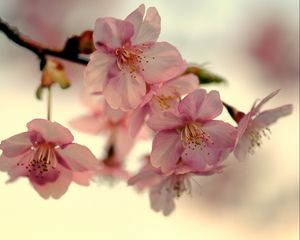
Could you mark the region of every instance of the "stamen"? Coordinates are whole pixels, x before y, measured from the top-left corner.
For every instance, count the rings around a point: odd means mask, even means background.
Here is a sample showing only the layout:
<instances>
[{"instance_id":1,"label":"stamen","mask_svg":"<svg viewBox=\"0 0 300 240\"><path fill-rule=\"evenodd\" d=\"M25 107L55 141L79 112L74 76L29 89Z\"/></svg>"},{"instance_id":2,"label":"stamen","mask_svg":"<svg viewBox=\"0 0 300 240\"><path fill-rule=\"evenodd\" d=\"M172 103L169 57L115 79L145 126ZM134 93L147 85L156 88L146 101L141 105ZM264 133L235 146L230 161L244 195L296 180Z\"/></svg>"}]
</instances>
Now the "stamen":
<instances>
[{"instance_id":1,"label":"stamen","mask_svg":"<svg viewBox=\"0 0 300 240\"><path fill-rule=\"evenodd\" d=\"M268 128L263 128L265 129L257 130L252 130L248 131L249 136L251 141L248 151L250 154L254 154L255 153L255 149L256 147L260 147L262 144L262 137L267 137L265 138L270 139L271 130Z\"/></svg>"},{"instance_id":2,"label":"stamen","mask_svg":"<svg viewBox=\"0 0 300 240\"><path fill-rule=\"evenodd\" d=\"M184 146L188 148L193 150L198 146L199 146L201 150L206 147L207 147L208 144L213 144L213 142L209 134L206 133L202 128L198 126L194 123L189 123L182 129L181 130L181 142L182 140Z\"/></svg>"}]
</instances>

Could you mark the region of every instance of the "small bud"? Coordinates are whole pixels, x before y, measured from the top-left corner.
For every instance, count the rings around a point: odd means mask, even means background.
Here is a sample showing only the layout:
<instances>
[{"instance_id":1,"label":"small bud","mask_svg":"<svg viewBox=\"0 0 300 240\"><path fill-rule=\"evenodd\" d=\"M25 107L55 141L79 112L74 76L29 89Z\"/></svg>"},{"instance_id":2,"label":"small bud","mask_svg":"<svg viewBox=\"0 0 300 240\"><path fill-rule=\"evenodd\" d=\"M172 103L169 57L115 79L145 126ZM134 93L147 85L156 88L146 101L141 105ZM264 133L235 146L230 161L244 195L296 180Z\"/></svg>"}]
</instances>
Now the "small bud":
<instances>
[{"instance_id":1,"label":"small bud","mask_svg":"<svg viewBox=\"0 0 300 240\"><path fill-rule=\"evenodd\" d=\"M70 82L67 76L64 71L64 67L59 61L51 59L48 59L46 64L43 70L41 82L41 86L44 87L50 87L52 84L57 83L59 84L62 89L65 89L69 87L70 86Z\"/></svg>"},{"instance_id":2,"label":"small bud","mask_svg":"<svg viewBox=\"0 0 300 240\"><path fill-rule=\"evenodd\" d=\"M83 54L90 54L95 51L95 48L93 42L93 31L88 30L84 32L80 35L79 46L79 52Z\"/></svg>"}]
</instances>

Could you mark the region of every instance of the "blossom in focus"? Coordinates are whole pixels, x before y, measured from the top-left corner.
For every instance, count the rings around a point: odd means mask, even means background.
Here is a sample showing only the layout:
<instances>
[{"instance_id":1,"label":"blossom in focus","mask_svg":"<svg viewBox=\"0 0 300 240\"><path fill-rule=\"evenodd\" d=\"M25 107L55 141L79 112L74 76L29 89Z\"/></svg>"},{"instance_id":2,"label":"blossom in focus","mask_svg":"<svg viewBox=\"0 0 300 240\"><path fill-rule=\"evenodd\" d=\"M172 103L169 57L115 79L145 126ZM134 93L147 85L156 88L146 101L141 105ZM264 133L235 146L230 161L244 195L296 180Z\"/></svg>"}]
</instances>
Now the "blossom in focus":
<instances>
[{"instance_id":1,"label":"blossom in focus","mask_svg":"<svg viewBox=\"0 0 300 240\"><path fill-rule=\"evenodd\" d=\"M150 89L143 99L143 101L139 107L133 111L130 121L130 133L134 136L138 133L145 121L146 116L149 114L153 114L162 112L174 107L176 107L182 96L191 92L199 88L199 83L197 77L193 74L185 74L176 77L163 83L156 84L150 85Z\"/></svg>"},{"instance_id":2,"label":"blossom in focus","mask_svg":"<svg viewBox=\"0 0 300 240\"><path fill-rule=\"evenodd\" d=\"M257 103L255 103L249 113L245 114L241 117L240 111L239 114L239 118L237 118L238 126L238 135L235 149L234 150L234 154L238 160L244 160L248 153L254 153L255 147L259 147L262 143L262 137L269 137L270 130L268 127L275 122L281 117L286 116L292 113L292 105L290 104L284 105L273 109L267 110L261 112L260 110L263 105L273 97L278 94L279 90L277 90L268 95L264 99Z\"/></svg>"},{"instance_id":3,"label":"blossom in focus","mask_svg":"<svg viewBox=\"0 0 300 240\"><path fill-rule=\"evenodd\" d=\"M124 20L107 17L97 19L94 31L93 38L96 51L91 54L89 62L85 71L85 85L93 92L103 93L105 99L110 106L115 109L129 110L137 107L141 102L147 91L148 84L153 84L166 81L175 77L185 70L186 65L177 49L167 42L156 42L160 33L160 17L155 7L149 7L145 16L145 6L142 4Z\"/></svg>"},{"instance_id":4,"label":"blossom in focus","mask_svg":"<svg viewBox=\"0 0 300 240\"><path fill-rule=\"evenodd\" d=\"M147 123L150 128L157 132L153 140L151 156L151 162L154 167L160 168L163 173L173 173L178 167L179 160L183 169L187 167L197 171L208 171L213 166L219 164L219 161L223 161L225 156L233 149L236 140L237 132L235 128L229 124L219 120L212 120L221 114L223 107L218 91L212 91L208 93L203 89L198 89L189 94L180 102L176 108L157 114L151 116Z\"/></svg>"},{"instance_id":5,"label":"blossom in focus","mask_svg":"<svg viewBox=\"0 0 300 240\"><path fill-rule=\"evenodd\" d=\"M67 190L72 180L81 185L88 185L88 176L87 172L95 170L97 165L97 160L87 147L72 142L74 138L70 131L58 123L42 119L35 119L27 123L28 131L15 135L1 142L0 148L3 152L0 158L0 171L7 171L10 177L9 182L11 182L22 176L27 177L34 188L44 198L60 198Z\"/></svg>"},{"instance_id":6,"label":"blossom in focus","mask_svg":"<svg viewBox=\"0 0 300 240\"><path fill-rule=\"evenodd\" d=\"M149 193L151 208L157 212L162 211L165 216L169 215L175 208L175 198L179 198L185 193L191 194L192 186L191 181L191 177L196 176L205 176L214 174L222 172L222 166L216 166L209 171L204 171L206 172L188 170L184 172L179 173L175 172L169 175L161 172L161 170L152 166L148 157L144 166L139 172L139 173L129 179L128 182L129 185L135 185L138 190L149 189Z\"/></svg>"}]
</instances>

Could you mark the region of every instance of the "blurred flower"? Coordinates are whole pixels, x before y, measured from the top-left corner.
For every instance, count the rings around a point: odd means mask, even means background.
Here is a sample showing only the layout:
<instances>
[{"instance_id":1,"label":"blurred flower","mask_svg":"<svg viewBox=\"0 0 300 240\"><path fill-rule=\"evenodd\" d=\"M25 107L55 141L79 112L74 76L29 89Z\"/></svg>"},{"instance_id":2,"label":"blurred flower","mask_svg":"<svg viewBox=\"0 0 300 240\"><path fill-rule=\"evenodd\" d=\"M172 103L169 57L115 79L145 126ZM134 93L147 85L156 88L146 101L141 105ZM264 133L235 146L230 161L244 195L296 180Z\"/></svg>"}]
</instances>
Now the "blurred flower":
<instances>
[{"instance_id":1,"label":"blurred flower","mask_svg":"<svg viewBox=\"0 0 300 240\"><path fill-rule=\"evenodd\" d=\"M112 109L104 100L103 98L99 99L99 96L91 95L84 95L83 100L85 104L89 109L89 113L85 115L80 116L70 121L71 127L80 131L92 134L108 133L107 149L112 145L114 149L114 158L121 162L126 156L129 152L133 146L134 140L129 133L128 126L128 121L130 114L129 112L123 112L119 110Z\"/></svg>"},{"instance_id":2,"label":"blurred flower","mask_svg":"<svg viewBox=\"0 0 300 240\"><path fill-rule=\"evenodd\" d=\"M279 90L273 92L267 96L258 103L255 103L249 113L248 113L241 118L238 123L238 131L237 144L234 150L234 153L237 159L242 160L246 159L247 153L253 153L255 147L259 147L262 143L262 137L268 137L268 132L270 132L268 126L277 121L277 119L281 117L286 116L292 113L292 105L290 104L279 107L261 112L260 111L261 107L268 101L276 95L278 94Z\"/></svg>"},{"instance_id":3,"label":"blurred flower","mask_svg":"<svg viewBox=\"0 0 300 240\"><path fill-rule=\"evenodd\" d=\"M170 173L176 170L178 161L181 160L183 167L189 167L196 171L206 171L212 166L217 164L225 155L233 149L237 133L236 129L229 124L218 120L211 120L221 114L223 106L217 91L212 91L207 94L205 89L198 89L189 94L179 103L177 108L151 116L148 121L148 126L152 129L157 132L153 140L151 156L151 162L154 167L161 168L162 173Z\"/></svg>"},{"instance_id":4,"label":"blurred flower","mask_svg":"<svg viewBox=\"0 0 300 240\"><path fill-rule=\"evenodd\" d=\"M117 109L128 110L136 108L141 102L147 91L147 84L152 84L166 81L176 76L185 70L186 64L175 47L166 42L156 42L160 33L160 17L157 11L154 7L149 8L144 19L145 10L145 6L142 4L124 20L112 18L99 18L96 22L94 33L94 45L97 50L91 55L90 60L85 72L85 84L94 92L103 92L105 99L112 108Z\"/></svg>"},{"instance_id":5,"label":"blurred flower","mask_svg":"<svg viewBox=\"0 0 300 240\"><path fill-rule=\"evenodd\" d=\"M165 174L159 169L152 166L150 162L150 157L148 156L145 160L145 165L140 169L139 173L129 179L128 182L129 185L135 185L138 190L149 189L149 194L150 198L151 208L157 212L162 211L165 216L169 215L175 208L175 198L179 198L183 193L191 193L191 188L192 186L190 181L192 176L206 176L222 172L222 165L215 166L208 171L200 172L202 171L194 171L190 169L183 172L175 172L171 174Z\"/></svg>"},{"instance_id":6,"label":"blurred flower","mask_svg":"<svg viewBox=\"0 0 300 240\"><path fill-rule=\"evenodd\" d=\"M0 158L0 171L7 171L10 176L9 182L15 181L20 176L28 177L30 182L39 194L44 198L49 198L50 196L54 198L60 198L66 192L71 181L75 179L76 182L80 184L80 179L83 180L85 171L95 170L97 164L97 160L87 147L77 144L72 142L74 138L70 131L58 123L42 119L34 119L27 124L28 131L13 136L1 142L0 147L3 152ZM85 180L83 185L87 185ZM79 174L83 171L83 175Z\"/></svg>"}]
</instances>

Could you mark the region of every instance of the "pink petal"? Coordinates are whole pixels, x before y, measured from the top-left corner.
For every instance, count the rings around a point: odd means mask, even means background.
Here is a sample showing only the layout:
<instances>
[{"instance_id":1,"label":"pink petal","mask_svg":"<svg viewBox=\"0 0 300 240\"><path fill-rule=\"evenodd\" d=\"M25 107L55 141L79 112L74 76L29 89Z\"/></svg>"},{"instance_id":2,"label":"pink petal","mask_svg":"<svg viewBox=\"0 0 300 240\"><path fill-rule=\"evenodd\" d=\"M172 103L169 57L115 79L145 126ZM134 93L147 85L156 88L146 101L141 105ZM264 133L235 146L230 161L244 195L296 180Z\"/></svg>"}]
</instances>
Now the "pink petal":
<instances>
[{"instance_id":1,"label":"pink petal","mask_svg":"<svg viewBox=\"0 0 300 240\"><path fill-rule=\"evenodd\" d=\"M135 109L131 115L129 122L129 129L130 135L134 138L136 137L139 132L141 128L145 122L146 115L149 113L149 107L150 106L146 105L145 106L137 108L136 111Z\"/></svg>"},{"instance_id":2,"label":"pink petal","mask_svg":"<svg viewBox=\"0 0 300 240\"><path fill-rule=\"evenodd\" d=\"M113 50L122 46L124 43L129 42L130 38L133 36L134 32L134 28L132 23L130 22L108 17L104 18L99 18L96 20L95 27L93 35L93 39L96 49L101 50L106 50L108 47L108 50Z\"/></svg>"},{"instance_id":3,"label":"pink petal","mask_svg":"<svg viewBox=\"0 0 300 240\"><path fill-rule=\"evenodd\" d=\"M160 94L167 96L181 96L185 94L187 94L199 88L199 82L197 77L193 74L186 74L171 80L165 82L160 90Z\"/></svg>"},{"instance_id":4,"label":"pink petal","mask_svg":"<svg viewBox=\"0 0 300 240\"><path fill-rule=\"evenodd\" d=\"M108 79L108 73L110 69L115 63L116 59L114 57L104 53L100 51L94 51L90 56L90 60L84 72L84 83L87 88L88 88L89 92L102 92L107 83Z\"/></svg>"},{"instance_id":5,"label":"pink petal","mask_svg":"<svg viewBox=\"0 0 300 240\"><path fill-rule=\"evenodd\" d=\"M194 148L187 148L185 149L183 155L182 153L182 158L183 162L195 171L206 171L208 166L206 165L210 165L214 164L220 160L220 155L221 151L218 149L214 149L207 147L200 147L198 146Z\"/></svg>"},{"instance_id":6,"label":"pink petal","mask_svg":"<svg viewBox=\"0 0 300 240\"><path fill-rule=\"evenodd\" d=\"M272 98L279 93L280 89L277 90L271 93L259 102L252 110L253 111L253 115L255 115L258 111L259 113L260 108L268 101Z\"/></svg>"},{"instance_id":7,"label":"pink petal","mask_svg":"<svg viewBox=\"0 0 300 240\"><path fill-rule=\"evenodd\" d=\"M146 15L144 20L143 21L143 17L145 10L145 6L141 5L138 9L126 18L126 20L130 21L134 26L134 35L132 38L132 45L136 45L144 43L151 43L155 42L158 38L160 33L160 24L161 20L156 8L152 7L148 8Z\"/></svg>"},{"instance_id":8,"label":"pink petal","mask_svg":"<svg viewBox=\"0 0 300 240\"><path fill-rule=\"evenodd\" d=\"M209 145L211 146L209 147L216 148L233 148L235 144L237 136L237 131L234 127L229 124L222 121L215 120L211 120L206 123L202 126L202 129L211 137L211 141L214 143Z\"/></svg>"},{"instance_id":9,"label":"pink petal","mask_svg":"<svg viewBox=\"0 0 300 240\"><path fill-rule=\"evenodd\" d=\"M39 194L42 198L47 199L52 196L54 199L58 199L63 195L65 194L72 180L72 172L63 168L62 168L60 169L59 169L61 174L60 175L55 182L50 182L43 185L41 185L33 181L30 181L30 182L34 188Z\"/></svg>"},{"instance_id":10,"label":"pink petal","mask_svg":"<svg viewBox=\"0 0 300 240\"><path fill-rule=\"evenodd\" d=\"M173 129L182 126L184 123L180 117L172 111L166 111L158 114L154 114L148 118L147 125L152 129L155 131L159 131L167 129Z\"/></svg>"},{"instance_id":11,"label":"pink petal","mask_svg":"<svg viewBox=\"0 0 300 240\"><path fill-rule=\"evenodd\" d=\"M153 210L158 212L162 210L163 214L166 216L168 216L175 208L174 197L172 193L172 191L168 191L167 188L166 184L169 184L168 181L163 181L163 182L156 186L151 189L150 194L150 201L151 207Z\"/></svg>"},{"instance_id":12,"label":"pink petal","mask_svg":"<svg viewBox=\"0 0 300 240\"><path fill-rule=\"evenodd\" d=\"M253 121L253 123L261 128L264 128L274 123L281 117L286 116L291 114L293 110L293 107L290 103L289 105L285 105L280 107L269 110L264 111L259 114Z\"/></svg>"},{"instance_id":13,"label":"pink petal","mask_svg":"<svg viewBox=\"0 0 300 240\"><path fill-rule=\"evenodd\" d=\"M141 65L144 70L142 73L146 82L150 83L150 84L167 81L181 74L186 68L186 64L183 60L180 54L176 48L170 44L166 42L157 42L149 47L144 49L143 53L144 59L141 64Z\"/></svg>"},{"instance_id":14,"label":"pink petal","mask_svg":"<svg viewBox=\"0 0 300 240\"><path fill-rule=\"evenodd\" d=\"M45 141L59 145L67 144L73 142L74 138L71 132L60 124L56 122L52 122L44 119L33 119L33 120L28 123L27 122L27 127L30 132L36 132L40 134Z\"/></svg>"},{"instance_id":15,"label":"pink petal","mask_svg":"<svg viewBox=\"0 0 300 240\"><path fill-rule=\"evenodd\" d=\"M141 103L142 99L146 92L146 87L145 83L141 77L137 73L133 76L126 72L119 72L121 73L110 80L104 90L104 95L107 102L112 108L116 109L120 108L122 110L127 111L135 108Z\"/></svg>"},{"instance_id":16,"label":"pink petal","mask_svg":"<svg viewBox=\"0 0 300 240\"><path fill-rule=\"evenodd\" d=\"M223 105L218 92L213 90L208 93L202 103L202 105L197 114L197 119L204 121L213 119L221 114L221 113L223 109Z\"/></svg>"},{"instance_id":17,"label":"pink petal","mask_svg":"<svg viewBox=\"0 0 300 240\"><path fill-rule=\"evenodd\" d=\"M92 115L83 115L85 116L81 116L70 121L70 126L75 129L79 131L80 131L92 134L97 134L101 132L101 130L104 130L105 124L103 117L104 116Z\"/></svg>"},{"instance_id":18,"label":"pink petal","mask_svg":"<svg viewBox=\"0 0 300 240\"><path fill-rule=\"evenodd\" d=\"M88 171L84 172L73 172L73 181L78 184L81 185L85 186L89 186L90 185L90 181L92 177L95 174L91 171Z\"/></svg>"},{"instance_id":19,"label":"pink petal","mask_svg":"<svg viewBox=\"0 0 300 240\"><path fill-rule=\"evenodd\" d=\"M19 164L24 162L25 163L29 161L33 158L33 151L28 151L23 154L15 157L8 157L4 155L1 155L0 160L0 170L3 171L7 171L7 172L10 177L8 181L6 182L9 183L15 181L18 177L22 176L26 176L28 174L27 169L23 166L17 165L19 162Z\"/></svg>"},{"instance_id":20,"label":"pink petal","mask_svg":"<svg viewBox=\"0 0 300 240\"><path fill-rule=\"evenodd\" d=\"M250 122L253 120L251 120L252 116L252 112L247 113L249 114L244 115L240 121L239 121L237 129L238 131L237 139L242 138L240 137L244 134L248 127Z\"/></svg>"},{"instance_id":21,"label":"pink petal","mask_svg":"<svg viewBox=\"0 0 300 240\"><path fill-rule=\"evenodd\" d=\"M173 170L175 169L177 161L178 161L184 149L180 140L180 137L176 130L166 130L159 132L154 138L152 146L152 151L150 156L152 165L157 168L161 168L162 173L168 173Z\"/></svg>"},{"instance_id":22,"label":"pink petal","mask_svg":"<svg viewBox=\"0 0 300 240\"><path fill-rule=\"evenodd\" d=\"M76 171L81 172L95 169L98 163L97 159L95 157L90 150L86 147L82 145L74 143L68 145L62 149L60 148L55 151L58 155L58 161L63 163L61 164L65 166L65 162L72 170Z\"/></svg>"},{"instance_id":23,"label":"pink petal","mask_svg":"<svg viewBox=\"0 0 300 240\"><path fill-rule=\"evenodd\" d=\"M205 99L207 94L205 89L198 89L189 94L185 97L183 99L179 104L178 109L181 114L188 120L192 120L192 121L196 120L199 114L199 113L202 109L202 105Z\"/></svg>"},{"instance_id":24,"label":"pink petal","mask_svg":"<svg viewBox=\"0 0 300 240\"><path fill-rule=\"evenodd\" d=\"M246 160L247 155L251 146L251 137L246 133L239 138L236 147L235 145L234 153L235 157L240 161L242 161Z\"/></svg>"},{"instance_id":25,"label":"pink petal","mask_svg":"<svg viewBox=\"0 0 300 240\"><path fill-rule=\"evenodd\" d=\"M2 141L0 145L0 149L4 152L2 153L8 157L12 157L20 155L27 151L31 148L32 144L31 140L30 142L30 137L28 132L24 132L15 135L7 139Z\"/></svg>"},{"instance_id":26,"label":"pink petal","mask_svg":"<svg viewBox=\"0 0 300 240\"><path fill-rule=\"evenodd\" d=\"M114 109L110 107L106 102L105 105L105 113L107 118L110 122L118 124L125 115L126 113L118 109Z\"/></svg>"}]
</instances>

